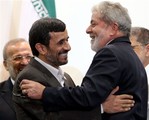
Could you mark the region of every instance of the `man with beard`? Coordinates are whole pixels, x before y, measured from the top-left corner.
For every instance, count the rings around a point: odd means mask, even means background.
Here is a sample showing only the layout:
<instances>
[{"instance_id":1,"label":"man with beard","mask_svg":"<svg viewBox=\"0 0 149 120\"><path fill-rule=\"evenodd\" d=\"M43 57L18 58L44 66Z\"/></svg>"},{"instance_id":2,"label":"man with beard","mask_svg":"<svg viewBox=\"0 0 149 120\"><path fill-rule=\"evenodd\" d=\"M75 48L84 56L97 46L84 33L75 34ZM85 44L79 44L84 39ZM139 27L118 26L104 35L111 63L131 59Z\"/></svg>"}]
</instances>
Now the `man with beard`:
<instances>
[{"instance_id":1,"label":"man with beard","mask_svg":"<svg viewBox=\"0 0 149 120\"><path fill-rule=\"evenodd\" d=\"M46 17L48 18L42 18L34 22L29 32L29 41L31 49L34 56L26 68L21 71L17 77L13 92L13 98L15 105L17 120L79 120L77 119L83 120L81 119L91 120L98 119L100 115L99 113L100 109L98 108L88 111L57 111L57 109L54 110L50 112L45 112L42 105L42 101L38 100L29 99L27 96L23 95L21 90L20 88L20 84L21 80L25 78L27 79L31 79L34 81L40 82L42 84L49 87L61 87L65 86L70 87L68 86L74 87L75 85L71 78L67 73L63 72L61 68L60 67L61 65L65 65L68 61L67 55L71 48L68 41L69 38L65 24L61 20L54 18L50 18Z\"/></svg>"},{"instance_id":2,"label":"man with beard","mask_svg":"<svg viewBox=\"0 0 149 120\"><path fill-rule=\"evenodd\" d=\"M115 94L125 94L123 93L129 94L133 96L135 101L134 107L130 111L113 114L105 113L101 116L103 120L147 120L147 96L148 91L147 82L147 78L145 70L141 62L136 54L133 50L131 46L129 38L130 34L131 26L131 20L128 13L127 9L120 4L106 1L100 3L95 5L92 10L92 14L90 24L86 31L90 36L92 40L91 47L96 53L90 66L84 78L80 87L78 86L73 88L65 87L58 88L52 87L46 87L38 83L30 84L30 81L24 80L21 84L21 88L24 94L28 96L33 99L42 99L42 103L46 111L51 111L56 109L63 110L74 110L78 109L85 110L90 110L99 107L103 101L105 101L113 89L117 86L119 86L119 90ZM126 106L122 104L124 110Z\"/></svg>"},{"instance_id":3,"label":"man with beard","mask_svg":"<svg viewBox=\"0 0 149 120\"><path fill-rule=\"evenodd\" d=\"M16 77L19 73L29 62L31 58L32 54L31 49L28 42L25 39L21 38L18 38L8 41L4 47L3 52L3 64L6 69L9 73L10 77L6 80L0 83L0 116L0 120L17 120L15 110L13 105L12 94L13 87Z\"/></svg>"},{"instance_id":4,"label":"man with beard","mask_svg":"<svg viewBox=\"0 0 149 120\"><path fill-rule=\"evenodd\" d=\"M32 26L29 33L29 41L33 54L35 57L31 59L31 60L28 66L19 74L17 78L16 83L14 86L14 98L17 116L17 120L31 120L29 119L38 120L43 120L47 119L58 120L80 120L84 119L89 120L100 119L100 107L98 107L94 109L86 111L82 111L79 109L76 111L61 111L56 109L58 108L55 108L55 110L49 112L45 112L43 108L42 103L40 100L33 100L22 94L21 90L19 85L20 85L21 80L25 78L27 79L31 79L34 81L39 82L44 85L48 87L60 87L64 86L69 87L75 87L75 85L69 75L65 73L61 70L60 66L65 64L68 62L67 55L71 48L68 41L69 38L65 24L60 20L59 19L49 18L43 18L41 19L36 21ZM128 111L132 106L133 100L130 100L132 96L126 95L120 95L122 96L117 96L114 100L112 96L112 101L116 100L124 102L128 107L124 108L126 109L121 109L121 104L120 102L120 107L114 107L111 111L119 112Z\"/></svg>"}]
</instances>

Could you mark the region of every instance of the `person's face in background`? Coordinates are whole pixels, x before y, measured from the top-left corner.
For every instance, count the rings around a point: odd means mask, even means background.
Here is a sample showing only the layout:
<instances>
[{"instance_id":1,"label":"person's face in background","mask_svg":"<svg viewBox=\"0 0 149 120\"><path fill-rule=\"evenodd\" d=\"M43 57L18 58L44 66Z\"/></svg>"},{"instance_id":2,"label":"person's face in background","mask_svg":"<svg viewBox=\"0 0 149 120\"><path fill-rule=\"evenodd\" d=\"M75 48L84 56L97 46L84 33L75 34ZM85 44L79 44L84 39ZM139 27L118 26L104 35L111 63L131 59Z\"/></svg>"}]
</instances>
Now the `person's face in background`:
<instances>
[{"instance_id":1,"label":"person's face in background","mask_svg":"<svg viewBox=\"0 0 149 120\"><path fill-rule=\"evenodd\" d=\"M63 65L67 63L68 61L68 53L71 49L70 45L68 41L69 37L66 29L64 32L50 32L51 38L49 43L49 47L45 47L46 49L45 53L44 54L45 58L45 62L51 65L56 68L57 68L61 65Z\"/></svg>"},{"instance_id":2,"label":"person's face in background","mask_svg":"<svg viewBox=\"0 0 149 120\"><path fill-rule=\"evenodd\" d=\"M28 64L32 55L32 54L29 44L26 42L18 42L20 43L16 43L15 45L10 45L8 46L6 52L7 58L8 59L4 60L4 65L6 69L9 73L11 78L14 80L15 80L20 71L22 71L24 67Z\"/></svg>"},{"instance_id":3,"label":"person's face in background","mask_svg":"<svg viewBox=\"0 0 149 120\"><path fill-rule=\"evenodd\" d=\"M145 66L146 61L146 54L147 52L146 45L144 45L140 43L137 41L135 36L130 36L131 45L133 49L138 56L141 61L145 67L146 65Z\"/></svg>"},{"instance_id":4,"label":"person's face in background","mask_svg":"<svg viewBox=\"0 0 149 120\"><path fill-rule=\"evenodd\" d=\"M110 30L110 26L108 25L103 21L99 19L100 17L98 13L97 12L93 12L91 19L91 20L89 27L86 29L86 33L90 35L91 39L91 49L96 52L103 47L108 43L110 38L109 37L109 33L111 32L107 32Z\"/></svg>"}]
</instances>

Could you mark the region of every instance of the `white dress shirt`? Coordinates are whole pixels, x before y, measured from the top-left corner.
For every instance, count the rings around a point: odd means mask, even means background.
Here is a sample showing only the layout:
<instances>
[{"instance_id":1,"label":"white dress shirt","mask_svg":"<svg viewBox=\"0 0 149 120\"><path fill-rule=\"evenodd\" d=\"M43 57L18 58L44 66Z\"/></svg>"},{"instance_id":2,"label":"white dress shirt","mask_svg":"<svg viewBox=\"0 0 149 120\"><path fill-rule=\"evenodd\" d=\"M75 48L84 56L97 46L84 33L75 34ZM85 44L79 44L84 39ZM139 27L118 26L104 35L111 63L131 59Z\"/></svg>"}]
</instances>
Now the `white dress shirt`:
<instances>
[{"instance_id":1,"label":"white dress shirt","mask_svg":"<svg viewBox=\"0 0 149 120\"><path fill-rule=\"evenodd\" d=\"M60 67L59 68L59 69L56 68L46 63L37 57L35 57L35 61L36 60L40 63L52 73L62 86L64 86L64 81L63 76L64 78L64 73Z\"/></svg>"}]
</instances>

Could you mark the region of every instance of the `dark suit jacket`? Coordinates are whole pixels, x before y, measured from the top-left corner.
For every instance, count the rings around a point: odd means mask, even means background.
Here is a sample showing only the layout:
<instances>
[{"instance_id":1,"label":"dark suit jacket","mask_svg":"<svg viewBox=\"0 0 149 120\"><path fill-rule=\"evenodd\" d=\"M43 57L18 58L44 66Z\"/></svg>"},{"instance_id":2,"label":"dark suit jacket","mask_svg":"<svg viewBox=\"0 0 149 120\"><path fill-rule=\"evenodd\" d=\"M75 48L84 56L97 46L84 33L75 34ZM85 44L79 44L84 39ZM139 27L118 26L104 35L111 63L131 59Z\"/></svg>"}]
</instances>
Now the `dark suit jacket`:
<instances>
[{"instance_id":1,"label":"dark suit jacket","mask_svg":"<svg viewBox=\"0 0 149 120\"><path fill-rule=\"evenodd\" d=\"M11 81L10 78L8 80L4 81L1 83L0 84L0 120L16 120L16 116L13 104L12 96L12 92L13 86Z\"/></svg>"},{"instance_id":2,"label":"dark suit jacket","mask_svg":"<svg viewBox=\"0 0 149 120\"><path fill-rule=\"evenodd\" d=\"M145 70L142 64L132 48L128 37L121 37L112 41L102 49L99 50L94 57L94 58L83 80L81 87L77 87L72 89L66 88L57 89L48 87L44 90L43 97L43 103L46 110L46 111L50 111L56 108L63 109L78 109L76 108L88 109L93 107L98 106L107 98L110 93L116 86L120 87L119 91L115 94L129 94L133 95L135 101L135 105L134 106L130 111L121 113L113 114L103 114L103 120L146 120L147 116L147 79Z\"/></svg>"},{"instance_id":3,"label":"dark suit jacket","mask_svg":"<svg viewBox=\"0 0 149 120\"><path fill-rule=\"evenodd\" d=\"M37 61L34 59L32 59L28 65L20 72L15 83L13 92L14 94L13 99L15 102L15 106L18 120L84 120L82 119L89 120L100 120L100 109L95 109L88 111L57 111L56 107L54 108L56 109L51 112L45 112L43 108L42 101L38 100L34 100L30 99L22 94L21 89L20 91L19 85L22 79L29 79L40 82L41 83L46 86L51 87L61 87L61 86L57 79L52 75L50 71L49 71L42 65ZM69 75L65 73L65 77L68 79L65 82L66 85L73 87L75 86Z\"/></svg>"}]
</instances>

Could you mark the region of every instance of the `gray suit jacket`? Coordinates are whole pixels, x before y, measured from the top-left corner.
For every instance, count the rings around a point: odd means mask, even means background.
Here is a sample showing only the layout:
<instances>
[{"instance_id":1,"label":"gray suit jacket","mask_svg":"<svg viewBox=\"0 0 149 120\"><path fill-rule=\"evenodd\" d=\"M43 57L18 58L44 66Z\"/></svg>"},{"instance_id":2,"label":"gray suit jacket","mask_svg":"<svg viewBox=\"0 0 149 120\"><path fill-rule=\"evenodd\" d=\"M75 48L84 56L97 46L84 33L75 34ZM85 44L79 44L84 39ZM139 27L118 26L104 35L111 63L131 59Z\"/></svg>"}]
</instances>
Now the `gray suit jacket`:
<instances>
[{"instance_id":1,"label":"gray suit jacket","mask_svg":"<svg viewBox=\"0 0 149 120\"><path fill-rule=\"evenodd\" d=\"M20 89L19 85L22 79L30 79L39 82L44 85L46 86L53 87L59 87L61 86L57 79L52 75L50 71L49 71L37 61L34 59L32 59L29 64L29 65L24 68L23 71L21 71L17 78L16 83L15 82L13 93L14 93L13 98L13 99L15 103L15 107L17 115L17 119L20 120L100 120L100 108L95 109L88 111L65 111L57 111L56 107L55 110L50 112L45 112L43 108L42 101L38 100L29 99L28 97L23 95ZM65 82L67 86L72 87L76 86L74 84L74 83L68 74L65 73L65 77L68 79Z\"/></svg>"}]
</instances>

